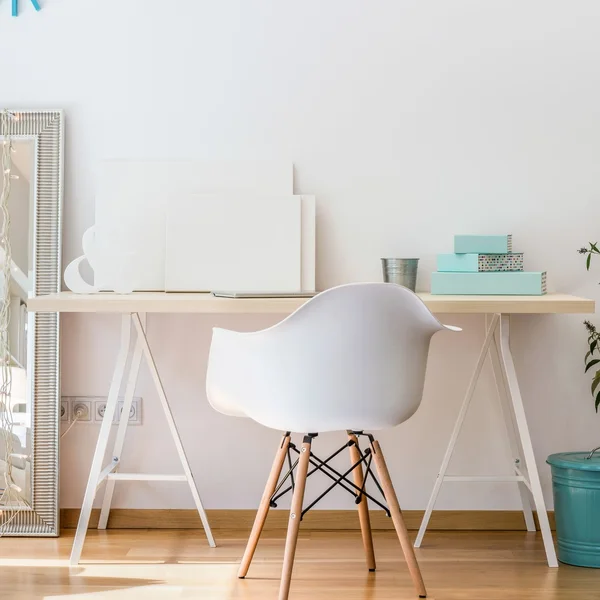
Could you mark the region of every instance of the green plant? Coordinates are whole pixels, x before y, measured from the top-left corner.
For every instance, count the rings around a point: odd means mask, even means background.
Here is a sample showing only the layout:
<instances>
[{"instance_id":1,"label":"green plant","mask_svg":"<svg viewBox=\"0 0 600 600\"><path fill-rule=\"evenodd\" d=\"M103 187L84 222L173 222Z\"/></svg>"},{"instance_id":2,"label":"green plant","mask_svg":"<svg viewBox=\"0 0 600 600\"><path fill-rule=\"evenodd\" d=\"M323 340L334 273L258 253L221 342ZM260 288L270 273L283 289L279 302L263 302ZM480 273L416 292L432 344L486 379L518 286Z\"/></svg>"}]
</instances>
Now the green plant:
<instances>
[{"instance_id":1,"label":"green plant","mask_svg":"<svg viewBox=\"0 0 600 600\"><path fill-rule=\"evenodd\" d=\"M594 324L587 320L583 322L588 334L588 341L589 349L584 358L585 368L586 373L592 368L600 363L600 358L595 358L595 353L600 354L600 348L598 347L600 342L600 334ZM591 392L593 397L595 397L595 409L597 413L600 405L600 367L595 373L591 385ZM594 243L589 242L589 247L583 247L578 250L579 254L586 255L586 270L589 271L592 257L595 254L600 254L600 251L597 246L598 242Z\"/></svg>"}]
</instances>

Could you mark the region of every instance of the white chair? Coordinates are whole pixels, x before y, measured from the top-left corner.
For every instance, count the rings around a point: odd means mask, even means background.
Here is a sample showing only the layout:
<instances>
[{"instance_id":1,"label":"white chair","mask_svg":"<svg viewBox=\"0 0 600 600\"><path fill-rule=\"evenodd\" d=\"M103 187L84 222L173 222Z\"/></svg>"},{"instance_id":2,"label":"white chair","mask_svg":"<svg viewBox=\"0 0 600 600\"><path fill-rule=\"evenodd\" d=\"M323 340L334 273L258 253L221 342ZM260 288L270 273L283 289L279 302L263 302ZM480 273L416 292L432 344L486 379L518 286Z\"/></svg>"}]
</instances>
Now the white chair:
<instances>
[{"instance_id":1,"label":"white chair","mask_svg":"<svg viewBox=\"0 0 600 600\"><path fill-rule=\"evenodd\" d=\"M380 445L372 435L362 432L397 426L412 416L421 402L430 338L441 329L460 329L441 325L414 292L397 285L385 283L360 283L336 287L318 295L280 323L263 331L243 333L214 328L207 377L207 395L210 403L218 411L227 415L249 417L262 424L285 432L277 452L238 574L241 579L246 576L269 510L284 492L293 489L279 599L288 599L299 525L303 515L315 502L303 510L303 500L307 476L319 470L334 481L330 488L340 485L354 495L357 504L369 570L376 570L367 500L371 499L390 513L419 597L426 597L426 591ZM346 430L349 441L333 455L322 461L311 452L311 444L319 432ZM345 473L337 472L328 462L346 447L350 449L352 468ZM386 507L364 489L370 475L388 502ZM299 451L291 441L290 432L306 433ZM278 486L278 481L286 456L291 469ZM357 440L366 435L371 446L362 451ZM373 459L381 482L381 486L370 469ZM289 477L293 485L276 495ZM299 455L292 466L291 453ZM297 462L295 481L292 473ZM347 477L352 472L353 482Z\"/></svg>"}]
</instances>

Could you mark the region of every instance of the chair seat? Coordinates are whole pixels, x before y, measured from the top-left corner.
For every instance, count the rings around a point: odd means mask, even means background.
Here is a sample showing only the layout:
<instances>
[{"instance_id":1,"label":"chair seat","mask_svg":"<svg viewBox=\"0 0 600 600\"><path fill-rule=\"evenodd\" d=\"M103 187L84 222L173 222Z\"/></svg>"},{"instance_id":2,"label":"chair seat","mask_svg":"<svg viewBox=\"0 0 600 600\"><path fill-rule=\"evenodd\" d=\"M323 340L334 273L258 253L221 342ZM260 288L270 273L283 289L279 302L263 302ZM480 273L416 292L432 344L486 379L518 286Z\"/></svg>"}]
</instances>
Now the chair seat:
<instances>
[{"instance_id":1,"label":"chair seat","mask_svg":"<svg viewBox=\"0 0 600 600\"><path fill-rule=\"evenodd\" d=\"M243 333L214 328L207 377L207 396L212 406L222 414L248 417L270 428L295 432L354 430L376 430L396 426L412 416L420 404L431 336L444 328L414 293L398 285L385 283L366 283L341 286L319 294L277 325L262 331Z\"/></svg>"}]
</instances>

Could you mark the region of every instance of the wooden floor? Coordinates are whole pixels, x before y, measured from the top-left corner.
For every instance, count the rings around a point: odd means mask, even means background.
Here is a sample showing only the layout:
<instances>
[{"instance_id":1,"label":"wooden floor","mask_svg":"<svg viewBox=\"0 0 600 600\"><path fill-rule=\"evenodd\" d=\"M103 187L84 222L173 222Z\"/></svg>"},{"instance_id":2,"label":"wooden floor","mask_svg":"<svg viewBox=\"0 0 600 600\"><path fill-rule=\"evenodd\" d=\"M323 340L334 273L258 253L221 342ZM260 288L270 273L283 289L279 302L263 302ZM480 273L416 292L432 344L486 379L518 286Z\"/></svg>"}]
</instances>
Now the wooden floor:
<instances>
[{"instance_id":1,"label":"wooden floor","mask_svg":"<svg viewBox=\"0 0 600 600\"><path fill-rule=\"evenodd\" d=\"M236 574L247 536L246 532L217 530L218 548L210 550L202 533L194 530L114 530L106 532L91 531L87 536L82 565L71 569L66 565L74 532L70 529L59 539L0 538L0 599L125 599L267 600L276 598L284 545L283 531L264 532L247 579L238 581ZM429 532L418 555L430 598L440 600L600 600L600 570L584 569L562 565L557 569L547 568L540 534L514 532ZM290 600L398 600L416 598L394 532L374 531L377 571L369 574L365 565L360 532L301 532L298 547Z\"/></svg>"}]
</instances>

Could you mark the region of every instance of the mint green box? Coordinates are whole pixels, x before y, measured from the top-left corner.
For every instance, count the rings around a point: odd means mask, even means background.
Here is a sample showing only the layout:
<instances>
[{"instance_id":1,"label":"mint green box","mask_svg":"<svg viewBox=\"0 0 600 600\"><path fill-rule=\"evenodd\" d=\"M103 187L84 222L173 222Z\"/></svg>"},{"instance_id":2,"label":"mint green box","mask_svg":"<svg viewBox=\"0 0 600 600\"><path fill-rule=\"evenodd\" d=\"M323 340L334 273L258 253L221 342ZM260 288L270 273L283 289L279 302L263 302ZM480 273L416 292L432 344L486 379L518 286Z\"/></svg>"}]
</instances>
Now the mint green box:
<instances>
[{"instance_id":1,"label":"mint green box","mask_svg":"<svg viewBox=\"0 0 600 600\"><path fill-rule=\"evenodd\" d=\"M469 253L467 254L439 254L437 257L437 270L441 272L491 272L524 271L523 253L489 254L479 254Z\"/></svg>"},{"instance_id":2,"label":"mint green box","mask_svg":"<svg viewBox=\"0 0 600 600\"><path fill-rule=\"evenodd\" d=\"M435 295L544 295L546 291L546 272L523 272L489 272L469 273L433 272L431 278L431 293Z\"/></svg>"},{"instance_id":3,"label":"mint green box","mask_svg":"<svg viewBox=\"0 0 600 600\"><path fill-rule=\"evenodd\" d=\"M503 254L512 252L512 235L454 235L454 252L460 254L464 253L487 254Z\"/></svg>"}]
</instances>

